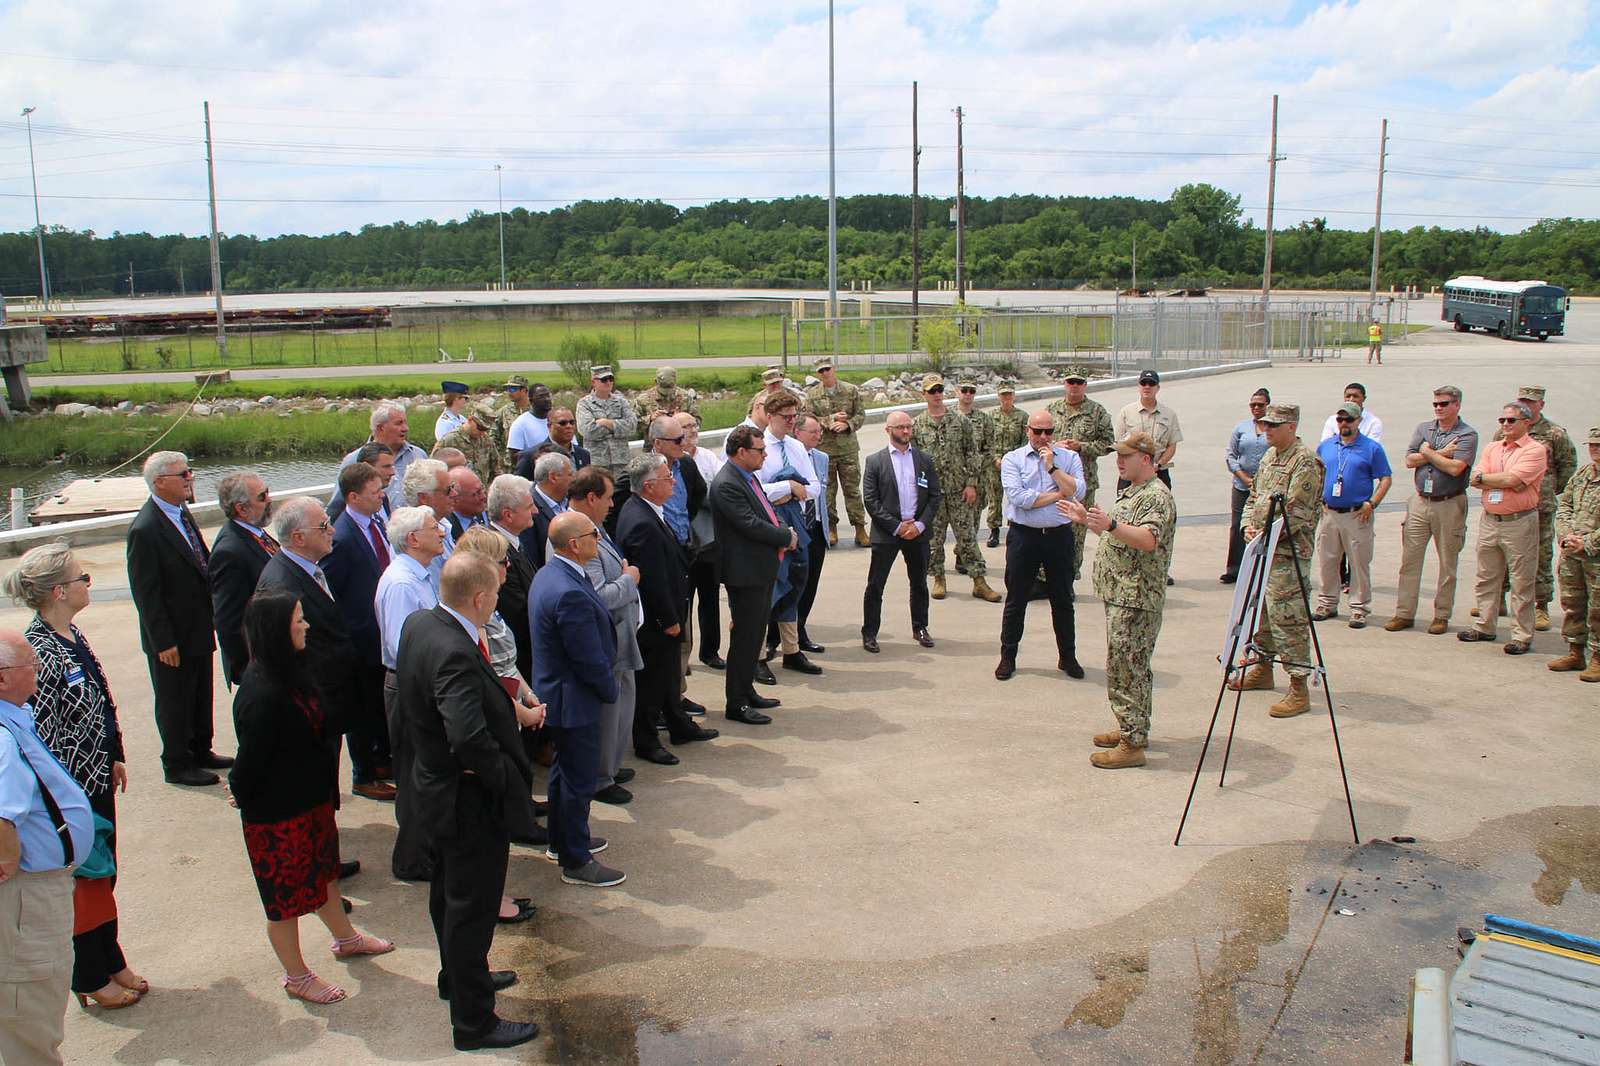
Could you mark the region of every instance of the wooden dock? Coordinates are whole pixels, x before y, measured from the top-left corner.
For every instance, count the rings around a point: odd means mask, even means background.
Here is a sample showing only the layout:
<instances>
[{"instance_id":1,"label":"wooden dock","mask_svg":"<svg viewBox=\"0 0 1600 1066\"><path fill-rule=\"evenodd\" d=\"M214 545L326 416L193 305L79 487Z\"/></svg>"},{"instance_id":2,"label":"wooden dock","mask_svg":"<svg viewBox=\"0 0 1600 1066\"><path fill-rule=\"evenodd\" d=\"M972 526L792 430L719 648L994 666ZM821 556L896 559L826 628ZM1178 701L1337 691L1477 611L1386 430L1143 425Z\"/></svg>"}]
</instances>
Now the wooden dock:
<instances>
[{"instance_id":1,"label":"wooden dock","mask_svg":"<svg viewBox=\"0 0 1600 1066\"><path fill-rule=\"evenodd\" d=\"M115 477L76 480L54 495L43 501L30 512L29 519L34 526L138 511L149 496L149 490L142 477Z\"/></svg>"}]
</instances>

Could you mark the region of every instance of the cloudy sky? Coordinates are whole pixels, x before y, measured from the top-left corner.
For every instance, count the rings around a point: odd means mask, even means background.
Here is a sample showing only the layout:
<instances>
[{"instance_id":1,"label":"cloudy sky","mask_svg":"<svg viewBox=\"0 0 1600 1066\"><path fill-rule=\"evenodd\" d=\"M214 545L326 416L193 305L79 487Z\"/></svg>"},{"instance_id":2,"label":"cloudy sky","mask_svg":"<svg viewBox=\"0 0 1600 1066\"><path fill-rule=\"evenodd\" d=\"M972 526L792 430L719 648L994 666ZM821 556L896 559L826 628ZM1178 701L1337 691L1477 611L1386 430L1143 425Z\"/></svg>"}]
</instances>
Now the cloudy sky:
<instances>
[{"instance_id":1,"label":"cloudy sky","mask_svg":"<svg viewBox=\"0 0 1600 1066\"><path fill-rule=\"evenodd\" d=\"M383 6L178 0L144 6L103 0L0 0L0 231L28 230L34 224L24 109L30 106L43 221L78 229L198 233L207 231L202 101L211 101L222 229L237 233L331 232L398 220L447 219L497 209L497 163L505 205L541 210L582 198L658 198L685 206L721 198L827 194L827 4L722 0L502 3L396 0ZM1278 225L1322 215L1341 229L1370 226L1381 118L1390 119L1385 227L1424 224L1518 230L1541 216L1595 216L1600 185L1600 29L1585 0L1183 0L866 0L838 2L835 15L839 193L910 191L912 81L920 82L921 189L948 196L955 187L955 107L964 108L967 187L972 195L1026 193L1164 197L1182 183L1207 181L1240 195L1251 218L1264 220L1270 97L1280 94Z\"/></svg>"}]
</instances>

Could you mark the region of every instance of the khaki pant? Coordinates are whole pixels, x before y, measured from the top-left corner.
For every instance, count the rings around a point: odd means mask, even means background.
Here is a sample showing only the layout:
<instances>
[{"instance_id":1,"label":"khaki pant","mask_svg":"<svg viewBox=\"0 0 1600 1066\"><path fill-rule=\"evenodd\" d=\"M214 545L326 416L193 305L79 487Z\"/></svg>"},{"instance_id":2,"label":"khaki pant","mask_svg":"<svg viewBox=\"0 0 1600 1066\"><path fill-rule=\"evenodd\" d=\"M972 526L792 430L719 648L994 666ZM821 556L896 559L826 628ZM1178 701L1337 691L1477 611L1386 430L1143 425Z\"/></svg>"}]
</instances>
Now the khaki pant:
<instances>
[{"instance_id":1,"label":"khaki pant","mask_svg":"<svg viewBox=\"0 0 1600 1066\"><path fill-rule=\"evenodd\" d=\"M1484 511L1480 518L1477 548L1477 570L1475 597L1479 612L1479 630L1489 634L1494 633L1508 573L1510 580L1509 604L1512 623L1512 640L1531 642L1533 634L1539 527L1536 510L1529 510L1513 516L1497 516Z\"/></svg>"},{"instance_id":2,"label":"khaki pant","mask_svg":"<svg viewBox=\"0 0 1600 1066\"><path fill-rule=\"evenodd\" d=\"M1437 556L1438 568L1432 618L1448 621L1452 614L1456 588L1458 557L1465 540L1468 502L1466 493L1445 500L1435 500L1419 495L1410 498L1401 532L1402 550L1395 617L1410 620L1415 619L1425 553L1429 543L1433 543Z\"/></svg>"},{"instance_id":3,"label":"khaki pant","mask_svg":"<svg viewBox=\"0 0 1600 1066\"><path fill-rule=\"evenodd\" d=\"M65 869L50 872L20 873L0 884L0 1060L8 1066L31 1066L63 1063L60 1053L70 974L72 968L73 886L71 874Z\"/></svg>"},{"instance_id":4,"label":"khaki pant","mask_svg":"<svg viewBox=\"0 0 1600 1066\"><path fill-rule=\"evenodd\" d=\"M1348 558L1350 573L1350 608L1352 617L1363 617L1369 613L1371 602L1371 567L1374 545L1375 514L1367 521L1360 520L1358 510L1340 513L1325 507L1318 526L1315 555L1319 589L1316 599L1316 609L1320 611L1336 611L1340 598L1340 557Z\"/></svg>"}]
</instances>

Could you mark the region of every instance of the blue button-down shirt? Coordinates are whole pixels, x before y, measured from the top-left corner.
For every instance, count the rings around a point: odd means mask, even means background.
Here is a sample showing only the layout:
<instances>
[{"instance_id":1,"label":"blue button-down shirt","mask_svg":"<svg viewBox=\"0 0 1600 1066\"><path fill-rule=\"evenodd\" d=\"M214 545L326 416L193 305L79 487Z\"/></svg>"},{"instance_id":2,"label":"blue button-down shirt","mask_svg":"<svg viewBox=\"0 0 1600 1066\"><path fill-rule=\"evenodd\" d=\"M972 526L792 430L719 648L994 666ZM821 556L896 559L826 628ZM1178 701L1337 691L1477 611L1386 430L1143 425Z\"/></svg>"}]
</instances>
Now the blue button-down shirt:
<instances>
[{"instance_id":1,"label":"blue button-down shirt","mask_svg":"<svg viewBox=\"0 0 1600 1066\"><path fill-rule=\"evenodd\" d=\"M1392 477L1392 470L1381 445L1376 441L1358 433L1351 444L1345 446L1339 436L1320 442L1317 452L1325 467L1323 501L1326 506L1344 509L1358 506L1372 498L1376 478Z\"/></svg>"},{"instance_id":2,"label":"blue button-down shirt","mask_svg":"<svg viewBox=\"0 0 1600 1066\"><path fill-rule=\"evenodd\" d=\"M1225 461L1228 469L1234 475L1233 486L1242 491L1248 490L1248 486L1241 481L1237 475L1242 471L1253 478L1269 446L1265 434L1258 430L1255 419L1247 418L1237 423L1231 432L1225 451Z\"/></svg>"},{"instance_id":3,"label":"blue button-down shirt","mask_svg":"<svg viewBox=\"0 0 1600 1066\"><path fill-rule=\"evenodd\" d=\"M438 603L437 591L428 570L407 554L396 552L379 580L375 596L375 608L380 628L382 661L387 668L396 670L398 646L404 621L415 611L430 609Z\"/></svg>"},{"instance_id":4,"label":"blue button-down shirt","mask_svg":"<svg viewBox=\"0 0 1600 1066\"><path fill-rule=\"evenodd\" d=\"M1002 460L1000 476L1005 498L1004 511L1012 522L1034 528L1053 528L1070 524L1070 520L1053 506L1037 507L1032 506L1041 494L1060 491L1053 478L1046 470L1035 449L1026 444L1004 455ZM1052 450L1055 468L1074 479L1076 487L1072 498L1082 501L1086 490L1081 459L1076 452L1056 444Z\"/></svg>"},{"instance_id":5,"label":"blue button-down shirt","mask_svg":"<svg viewBox=\"0 0 1600 1066\"><path fill-rule=\"evenodd\" d=\"M66 864L62 843L43 800L40 782L51 792L69 828L75 865L86 859L93 844L93 820L87 796L61 763L38 738L30 710L0 699L0 818L12 822L18 833L21 853L20 869L25 872L44 872L62 869Z\"/></svg>"},{"instance_id":6,"label":"blue button-down shirt","mask_svg":"<svg viewBox=\"0 0 1600 1066\"><path fill-rule=\"evenodd\" d=\"M687 504L687 488L681 474L680 461L676 460L669 463L674 476L672 484L672 493L662 507L664 520L680 544L688 544L690 531L690 521Z\"/></svg>"}]
</instances>

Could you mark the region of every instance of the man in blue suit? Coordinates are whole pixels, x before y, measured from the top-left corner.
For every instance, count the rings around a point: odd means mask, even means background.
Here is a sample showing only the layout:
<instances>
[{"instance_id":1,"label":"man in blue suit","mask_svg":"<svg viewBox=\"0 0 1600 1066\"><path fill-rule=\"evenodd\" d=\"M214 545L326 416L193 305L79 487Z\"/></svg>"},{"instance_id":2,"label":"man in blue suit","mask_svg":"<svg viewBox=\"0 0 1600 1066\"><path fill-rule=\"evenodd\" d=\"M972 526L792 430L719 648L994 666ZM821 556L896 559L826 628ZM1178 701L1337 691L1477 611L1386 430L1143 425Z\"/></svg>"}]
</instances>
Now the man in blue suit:
<instances>
[{"instance_id":1,"label":"man in blue suit","mask_svg":"<svg viewBox=\"0 0 1600 1066\"><path fill-rule=\"evenodd\" d=\"M393 802L397 789L388 780L393 774L383 697L385 671L375 601L378 581L392 559L383 519L384 487L381 473L371 465L358 461L339 472L339 494L346 506L333 525L333 546L321 564L335 601L346 623L357 658L349 666L353 704L346 708L354 793L370 799Z\"/></svg>"},{"instance_id":2,"label":"man in blue suit","mask_svg":"<svg viewBox=\"0 0 1600 1066\"><path fill-rule=\"evenodd\" d=\"M556 747L548 784L550 853L562 865L564 883L606 888L622 883L626 875L599 863L592 855L606 847L606 841L589 834L588 816L600 765L600 707L619 698L613 670L617 650L610 615L590 582L584 566L598 553L598 532L587 516L571 510L556 515L549 524L550 556L536 574L529 593L530 633L536 674L532 685L547 707L544 728Z\"/></svg>"}]
</instances>

